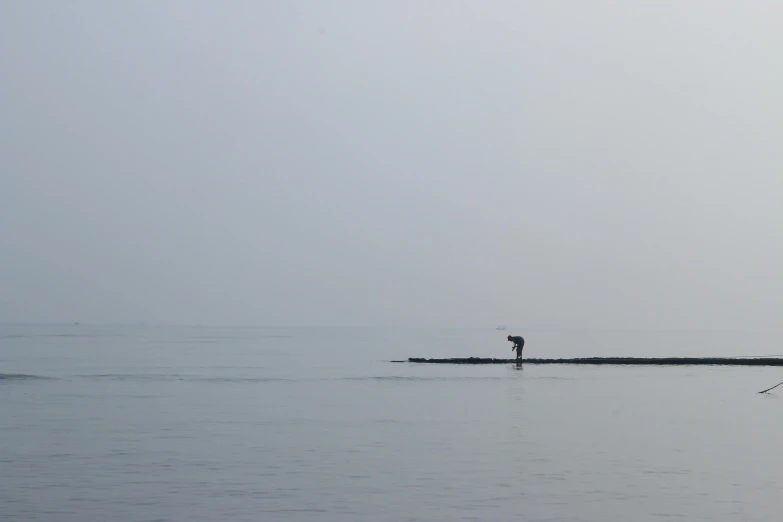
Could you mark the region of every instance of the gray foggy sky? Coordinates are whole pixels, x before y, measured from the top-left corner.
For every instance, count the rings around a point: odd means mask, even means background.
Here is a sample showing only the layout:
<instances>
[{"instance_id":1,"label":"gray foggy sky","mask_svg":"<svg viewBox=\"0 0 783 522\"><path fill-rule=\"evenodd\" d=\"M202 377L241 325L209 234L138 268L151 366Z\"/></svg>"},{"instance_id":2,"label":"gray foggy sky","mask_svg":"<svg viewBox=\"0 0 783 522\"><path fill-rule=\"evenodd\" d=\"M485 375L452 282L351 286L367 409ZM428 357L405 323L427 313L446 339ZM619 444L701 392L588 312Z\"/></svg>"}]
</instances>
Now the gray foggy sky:
<instances>
[{"instance_id":1,"label":"gray foggy sky","mask_svg":"<svg viewBox=\"0 0 783 522\"><path fill-rule=\"evenodd\" d=\"M266 325L515 325L531 327L778 329L783 310L783 46L779 1L370 1L5 1L0 6L0 319L17 321L154 322Z\"/></svg>"}]
</instances>

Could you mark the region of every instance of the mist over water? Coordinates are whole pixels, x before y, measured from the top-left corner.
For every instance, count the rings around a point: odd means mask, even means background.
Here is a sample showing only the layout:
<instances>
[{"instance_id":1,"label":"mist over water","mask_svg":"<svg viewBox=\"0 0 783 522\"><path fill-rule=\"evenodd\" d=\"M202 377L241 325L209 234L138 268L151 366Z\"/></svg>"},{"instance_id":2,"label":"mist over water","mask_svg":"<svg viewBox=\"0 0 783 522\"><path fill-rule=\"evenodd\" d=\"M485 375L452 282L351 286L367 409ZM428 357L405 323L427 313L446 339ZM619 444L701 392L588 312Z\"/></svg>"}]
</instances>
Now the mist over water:
<instances>
[{"instance_id":1,"label":"mist over water","mask_svg":"<svg viewBox=\"0 0 783 522\"><path fill-rule=\"evenodd\" d=\"M755 393L783 379L777 368L674 367L484 366L422 365L388 362L410 356L509 356L505 333L493 330L380 329L39 326L4 326L1 333L0 446L3 480L0 497L5 519L38 521L239 520L560 520L564 521L649 520L672 517L694 520L772 520L783 506L778 495L783 473L775 458L782 423L780 395ZM659 332L578 332L524 331L527 356L630 355L732 355L734 350L772 352L782 339L768 335Z\"/></svg>"},{"instance_id":2,"label":"mist over water","mask_svg":"<svg viewBox=\"0 0 783 522\"><path fill-rule=\"evenodd\" d=\"M660 2L627 4L614 2L383 2L241 2L224 5L205 0L155 3L41 0L0 4L0 58L4 79L0 107L0 205L1 321L39 322L462 327L507 323L542 329L779 330L783 309L783 228L780 94L783 90L781 4L767 1Z\"/></svg>"}]
</instances>

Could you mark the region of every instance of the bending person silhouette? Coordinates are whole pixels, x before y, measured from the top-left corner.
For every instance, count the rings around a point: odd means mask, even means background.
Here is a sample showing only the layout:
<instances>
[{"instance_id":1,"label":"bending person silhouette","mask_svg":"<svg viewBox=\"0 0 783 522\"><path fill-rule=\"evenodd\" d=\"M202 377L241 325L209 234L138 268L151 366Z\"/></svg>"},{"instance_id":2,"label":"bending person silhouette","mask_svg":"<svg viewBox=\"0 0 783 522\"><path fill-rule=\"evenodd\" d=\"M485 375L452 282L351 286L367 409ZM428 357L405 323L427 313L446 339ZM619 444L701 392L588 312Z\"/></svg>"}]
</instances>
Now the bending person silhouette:
<instances>
[{"instance_id":1,"label":"bending person silhouette","mask_svg":"<svg viewBox=\"0 0 783 522\"><path fill-rule=\"evenodd\" d=\"M510 335L506 338L510 341L514 343L512 349L512 351L516 350L516 360L520 360L522 356L522 353L525 341L524 341L523 337L519 336L512 336Z\"/></svg>"}]
</instances>

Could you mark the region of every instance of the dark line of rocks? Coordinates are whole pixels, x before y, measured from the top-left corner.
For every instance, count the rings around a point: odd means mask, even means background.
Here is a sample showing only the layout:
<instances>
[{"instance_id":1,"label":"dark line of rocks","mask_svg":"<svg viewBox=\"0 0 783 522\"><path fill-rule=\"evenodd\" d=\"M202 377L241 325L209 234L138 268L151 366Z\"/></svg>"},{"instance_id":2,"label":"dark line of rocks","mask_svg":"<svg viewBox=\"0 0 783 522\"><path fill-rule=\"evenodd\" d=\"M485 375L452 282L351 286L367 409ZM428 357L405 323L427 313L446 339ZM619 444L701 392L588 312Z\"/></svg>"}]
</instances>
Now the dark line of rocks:
<instances>
[{"instance_id":1,"label":"dark line of rocks","mask_svg":"<svg viewBox=\"0 0 783 522\"><path fill-rule=\"evenodd\" d=\"M539 359L533 358L520 360L524 364L568 364L611 365L716 365L739 366L783 366L783 358L719 358L715 357L703 358L644 358L622 357L594 357L590 358L552 359ZM416 363L463 364L506 364L519 362L515 359L502 359L469 357L471 358L451 358L439 359L409 358L407 362Z\"/></svg>"}]
</instances>

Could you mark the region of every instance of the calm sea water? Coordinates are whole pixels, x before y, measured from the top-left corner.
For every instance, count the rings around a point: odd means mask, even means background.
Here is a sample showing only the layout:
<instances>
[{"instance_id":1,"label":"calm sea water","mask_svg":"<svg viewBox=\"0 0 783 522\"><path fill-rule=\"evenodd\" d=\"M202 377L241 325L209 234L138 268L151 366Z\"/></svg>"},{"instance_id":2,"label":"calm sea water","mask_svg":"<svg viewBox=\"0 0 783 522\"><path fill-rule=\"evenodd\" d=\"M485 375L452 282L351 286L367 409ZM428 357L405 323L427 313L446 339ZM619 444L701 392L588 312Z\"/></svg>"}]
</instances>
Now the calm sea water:
<instances>
[{"instance_id":1,"label":"calm sea water","mask_svg":"<svg viewBox=\"0 0 783 522\"><path fill-rule=\"evenodd\" d=\"M781 351L780 336L740 333L565 332L470 330L290 329L68 326L4 326L0 332L0 519L18 521L399 521L438 520L643 521L660 519L770 521L783 517L781 442L783 438L783 393L756 394L783 379L780 368L512 366L420 365L388 362L412 356L512 356L507 333L526 336L526 357L713 355L766 355Z\"/></svg>"}]
</instances>

